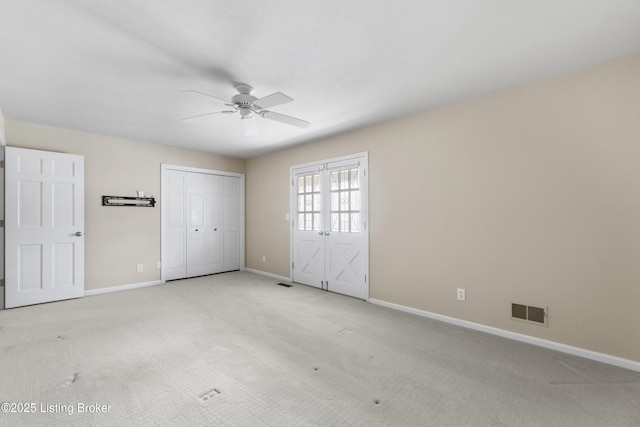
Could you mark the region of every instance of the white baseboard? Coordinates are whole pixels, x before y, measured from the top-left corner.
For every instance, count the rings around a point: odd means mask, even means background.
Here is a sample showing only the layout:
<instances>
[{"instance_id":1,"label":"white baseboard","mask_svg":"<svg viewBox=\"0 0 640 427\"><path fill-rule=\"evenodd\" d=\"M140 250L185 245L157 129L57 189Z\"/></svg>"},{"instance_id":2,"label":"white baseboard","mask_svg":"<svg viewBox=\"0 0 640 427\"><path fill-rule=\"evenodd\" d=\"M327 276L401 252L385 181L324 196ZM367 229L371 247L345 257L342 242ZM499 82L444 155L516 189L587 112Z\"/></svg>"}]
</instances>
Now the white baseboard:
<instances>
[{"instance_id":1,"label":"white baseboard","mask_svg":"<svg viewBox=\"0 0 640 427\"><path fill-rule=\"evenodd\" d=\"M140 288L145 287L158 285L162 284L162 281L159 280L155 281L145 282L130 284L109 287L89 290L85 290L84 296L90 296L108 293L128 290Z\"/></svg>"},{"instance_id":2,"label":"white baseboard","mask_svg":"<svg viewBox=\"0 0 640 427\"><path fill-rule=\"evenodd\" d=\"M370 303L397 310L440 321L475 330L534 345L589 359L608 364L640 372L640 362L635 361L622 358L581 348L555 342L509 331L480 324L455 318L413 308L397 304L370 298Z\"/></svg>"},{"instance_id":3,"label":"white baseboard","mask_svg":"<svg viewBox=\"0 0 640 427\"><path fill-rule=\"evenodd\" d=\"M291 278L277 275L270 273L250 268L245 268L245 271L264 276L277 280L285 282L291 282Z\"/></svg>"}]
</instances>

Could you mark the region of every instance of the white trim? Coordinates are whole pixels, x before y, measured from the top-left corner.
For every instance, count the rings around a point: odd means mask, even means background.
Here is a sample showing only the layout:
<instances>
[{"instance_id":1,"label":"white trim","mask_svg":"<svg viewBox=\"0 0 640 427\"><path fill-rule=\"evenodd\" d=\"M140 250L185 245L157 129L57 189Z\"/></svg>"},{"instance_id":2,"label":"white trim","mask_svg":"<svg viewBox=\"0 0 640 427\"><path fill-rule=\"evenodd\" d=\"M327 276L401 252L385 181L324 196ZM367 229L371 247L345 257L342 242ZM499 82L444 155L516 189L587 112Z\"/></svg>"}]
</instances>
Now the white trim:
<instances>
[{"instance_id":1,"label":"white trim","mask_svg":"<svg viewBox=\"0 0 640 427\"><path fill-rule=\"evenodd\" d=\"M251 268L246 268L245 271L256 274L271 278L277 280L285 282L291 282L291 278L289 277L281 276L266 272L258 270Z\"/></svg>"},{"instance_id":2,"label":"white trim","mask_svg":"<svg viewBox=\"0 0 640 427\"><path fill-rule=\"evenodd\" d=\"M220 175L240 177L244 177L246 175L243 173L232 172L226 171L217 170L198 168L185 166L166 164L162 162L161 167L162 170L168 169L169 170L173 170L189 172L199 173Z\"/></svg>"},{"instance_id":3,"label":"white trim","mask_svg":"<svg viewBox=\"0 0 640 427\"><path fill-rule=\"evenodd\" d=\"M555 342L505 330L484 325L451 317L417 309L397 304L370 298L369 302L373 304L401 311L436 320L463 327L522 342L569 354L604 363L640 372L640 362L622 358L581 348Z\"/></svg>"},{"instance_id":4,"label":"white trim","mask_svg":"<svg viewBox=\"0 0 640 427\"><path fill-rule=\"evenodd\" d=\"M85 290L84 296L92 296L96 295L109 293L129 290L146 287L159 285L163 283L159 280L154 281L144 282L116 286L96 289L89 290Z\"/></svg>"},{"instance_id":5,"label":"white trim","mask_svg":"<svg viewBox=\"0 0 640 427\"><path fill-rule=\"evenodd\" d=\"M368 151L363 151L365 152L361 152L343 156L326 159L310 162L293 166L290 167L290 176L293 177L293 171L297 169L303 169L311 167L315 167L322 164L326 163L330 163L344 161L350 161L359 158L366 157L368 160Z\"/></svg>"}]
</instances>

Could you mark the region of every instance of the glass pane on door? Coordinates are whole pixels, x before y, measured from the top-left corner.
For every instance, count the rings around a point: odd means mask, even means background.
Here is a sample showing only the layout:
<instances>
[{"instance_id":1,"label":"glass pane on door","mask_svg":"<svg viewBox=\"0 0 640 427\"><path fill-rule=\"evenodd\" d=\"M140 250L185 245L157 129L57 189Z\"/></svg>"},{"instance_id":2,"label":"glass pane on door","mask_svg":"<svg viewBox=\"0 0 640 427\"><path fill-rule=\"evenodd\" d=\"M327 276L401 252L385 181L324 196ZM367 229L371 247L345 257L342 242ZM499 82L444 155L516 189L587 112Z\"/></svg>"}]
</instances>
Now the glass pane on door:
<instances>
[{"instance_id":1,"label":"glass pane on door","mask_svg":"<svg viewBox=\"0 0 640 427\"><path fill-rule=\"evenodd\" d=\"M321 227L321 217L320 213L321 207L320 180L320 173L316 172L297 176L297 229L301 231L320 231Z\"/></svg>"},{"instance_id":2,"label":"glass pane on door","mask_svg":"<svg viewBox=\"0 0 640 427\"><path fill-rule=\"evenodd\" d=\"M360 218L360 200L359 169L358 165L330 171L330 222L332 232L347 233L358 233L361 231Z\"/></svg>"}]
</instances>

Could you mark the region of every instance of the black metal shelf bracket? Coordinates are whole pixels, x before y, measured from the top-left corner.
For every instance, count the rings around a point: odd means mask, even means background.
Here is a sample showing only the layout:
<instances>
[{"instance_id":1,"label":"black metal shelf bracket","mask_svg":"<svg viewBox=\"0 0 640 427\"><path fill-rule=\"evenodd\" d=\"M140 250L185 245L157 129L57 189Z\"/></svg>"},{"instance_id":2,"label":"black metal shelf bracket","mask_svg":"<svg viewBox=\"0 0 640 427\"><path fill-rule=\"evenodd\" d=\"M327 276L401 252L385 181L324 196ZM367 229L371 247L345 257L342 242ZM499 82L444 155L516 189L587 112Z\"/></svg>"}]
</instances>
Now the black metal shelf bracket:
<instances>
[{"instance_id":1,"label":"black metal shelf bracket","mask_svg":"<svg viewBox=\"0 0 640 427\"><path fill-rule=\"evenodd\" d=\"M102 195L102 206L114 206L137 207L154 207L156 202L154 197L137 197L115 196L106 196Z\"/></svg>"}]
</instances>

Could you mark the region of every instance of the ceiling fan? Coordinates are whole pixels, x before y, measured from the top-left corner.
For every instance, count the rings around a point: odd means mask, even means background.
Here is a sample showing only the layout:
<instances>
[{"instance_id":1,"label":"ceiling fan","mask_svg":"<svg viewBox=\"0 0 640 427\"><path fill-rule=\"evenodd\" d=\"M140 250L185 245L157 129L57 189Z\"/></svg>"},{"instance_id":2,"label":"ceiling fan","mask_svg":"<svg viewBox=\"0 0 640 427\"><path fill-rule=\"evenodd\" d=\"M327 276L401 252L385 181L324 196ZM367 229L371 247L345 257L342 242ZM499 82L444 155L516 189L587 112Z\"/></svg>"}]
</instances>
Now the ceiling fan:
<instances>
[{"instance_id":1,"label":"ceiling fan","mask_svg":"<svg viewBox=\"0 0 640 427\"><path fill-rule=\"evenodd\" d=\"M264 118L277 121L301 128L305 128L309 126L310 122L279 113L267 110L268 108L293 101L290 97L280 92L277 92L262 98L258 98L252 95L253 91L253 87L246 84L240 84L235 87L239 94L234 95L230 101L208 94L194 90L186 90L181 92L186 93L191 92L213 98L223 102L233 109L212 112L183 118L182 120L186 122L194 121L211 115L220 114L232 114L238 112L241 117L241 121L246 135L256 135L257 131L255 121L255 116L258 115Z\"/></svg>"}]
</instances>

